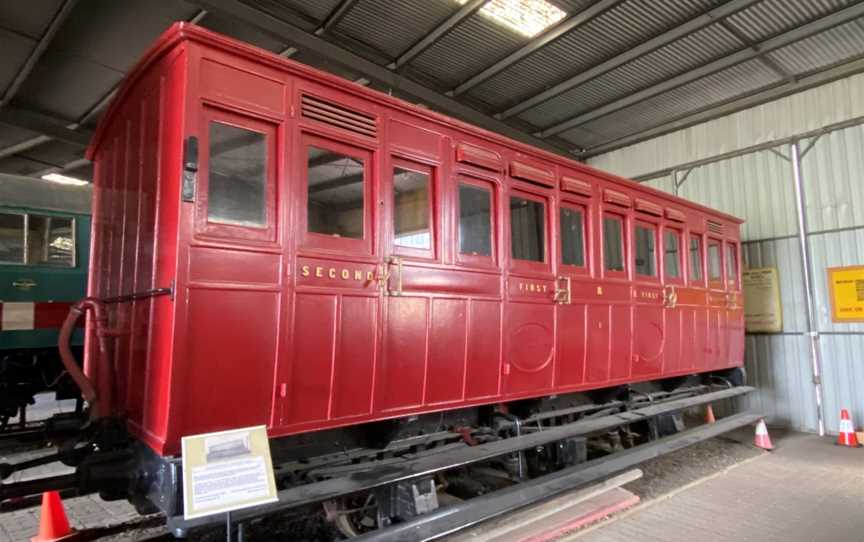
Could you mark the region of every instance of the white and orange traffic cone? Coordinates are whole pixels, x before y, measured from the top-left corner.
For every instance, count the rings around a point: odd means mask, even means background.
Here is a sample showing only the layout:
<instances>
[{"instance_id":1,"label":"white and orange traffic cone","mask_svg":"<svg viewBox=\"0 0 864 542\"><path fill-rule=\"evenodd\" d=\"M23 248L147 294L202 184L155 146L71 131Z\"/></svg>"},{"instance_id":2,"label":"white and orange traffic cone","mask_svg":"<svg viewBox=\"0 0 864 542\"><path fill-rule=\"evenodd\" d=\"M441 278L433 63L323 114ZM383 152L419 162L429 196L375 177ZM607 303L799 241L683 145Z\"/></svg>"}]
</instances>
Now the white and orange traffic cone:
<instances>
[{"instance_id":1,"label":"white and orange traffic cone","mask_svg":"<svg viewBox=\"0 0 864 542\"><path fill-rule=\"evenodd\" d=\"M847 409L842 409L841 413L838 438L837 443L838 445L850 447L857 447L861 446L856 435L853 424Z\"/></svg>"},{"instance_id":2,"label":"white and orange traffic cone","mask_svg":"<svg viewBox=\"0 0 864 542\"><path fill-rule=\"evenodd\" d=\"M756 447L770 451L774 449L774 448L767 430L767 427L764 420L760 419L756 427L754 444Z\"/></svg>"},{"instance_id":3,"label":"white and orange traffic cone","mask_svg":"<svg viewBox=\"0 0 864 542\"><path fill-rule=\"evenodd\" d=\"M78 535L70 526L58 491L43 492L42 504L40 514L40 525L38 535L32 538L30 542L55 542L63 540L71 540Z\"/></svg>"},{"instance_id":4,"label":"white and orange traffic cone","mask_svg":"<svg viewBox=\"0 0 864 542\"><path fill-rule=\"evenodd\" d=\"M706 404L705 411L705 424L712 424L716 421L712 406L711 404Z\"/></svg>"}]
</instances>

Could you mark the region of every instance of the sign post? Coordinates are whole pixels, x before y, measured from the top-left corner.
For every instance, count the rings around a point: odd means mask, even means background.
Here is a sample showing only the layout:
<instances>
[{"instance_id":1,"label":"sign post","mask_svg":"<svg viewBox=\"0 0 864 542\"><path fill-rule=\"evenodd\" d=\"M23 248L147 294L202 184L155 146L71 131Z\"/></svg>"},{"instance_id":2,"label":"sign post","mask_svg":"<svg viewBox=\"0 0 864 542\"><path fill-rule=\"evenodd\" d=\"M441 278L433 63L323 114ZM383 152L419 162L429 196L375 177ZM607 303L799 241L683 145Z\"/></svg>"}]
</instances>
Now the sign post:
<instances>
[{"instance_id":1,"label":"sign post","mask_svg":"<svg viewBox=\"0 0 864 542\"><path fill-rule=\"evenodd\" d=\"M184 505L184 519L192 519L225 512L228 542L232 539L232 521L231 512L238 510L273 502L278 500L267 434L265 425L255 427L182 437L182 454Z\"/></svg>"}]
</instances>

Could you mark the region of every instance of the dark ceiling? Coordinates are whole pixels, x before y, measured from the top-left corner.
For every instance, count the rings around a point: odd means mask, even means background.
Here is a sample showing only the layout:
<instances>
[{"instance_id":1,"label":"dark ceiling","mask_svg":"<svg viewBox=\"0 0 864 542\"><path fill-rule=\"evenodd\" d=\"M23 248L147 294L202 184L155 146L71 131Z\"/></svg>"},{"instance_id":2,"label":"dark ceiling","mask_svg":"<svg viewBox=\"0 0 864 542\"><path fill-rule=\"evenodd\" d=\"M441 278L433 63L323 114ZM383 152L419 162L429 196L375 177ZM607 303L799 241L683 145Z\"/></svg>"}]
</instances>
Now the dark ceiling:
<instances>
[{"instance_id":1,"label":"dark ceiling","mask_svg":"<svg viewBox=\"0 0 864 542\"><path fill-rule=\"evenodd\" d=\"M510 136L579 158L597 154L864 70L864 1L844 0L548 0L568 14L559 23L530 38L499 24L481 11L490 0L14 0L0 3L0 172L37 176L54 171L89 179L92 171L82 154L98 118L122 78L147 47L172 21L187 20Z\"/></svg>"}]
</instances>

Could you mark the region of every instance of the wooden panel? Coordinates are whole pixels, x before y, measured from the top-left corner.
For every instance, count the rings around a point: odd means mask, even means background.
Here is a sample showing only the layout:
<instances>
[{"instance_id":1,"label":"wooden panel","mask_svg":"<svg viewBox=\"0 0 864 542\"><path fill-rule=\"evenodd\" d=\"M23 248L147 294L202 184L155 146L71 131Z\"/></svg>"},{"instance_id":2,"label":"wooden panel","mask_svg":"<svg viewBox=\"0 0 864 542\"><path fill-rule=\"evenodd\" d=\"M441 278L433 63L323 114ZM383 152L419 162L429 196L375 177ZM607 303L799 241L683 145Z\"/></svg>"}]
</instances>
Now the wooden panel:
<instances>
[{"instance_id":1,"label":"wooden panel","mask_svg":"<svg viewBox=\"0 0 864 542\"><path fill-rule=\"evenodd\" d=\"M603 193L604 195L603 197L605 202L624 207L631 207L632 203L630 196L624 193L609 189L605 189Z\"/></svg>"},{"instance_id":2,"label":"wooden panel","mask_svg":"<svg viewBox=\"0 0 864 542\"><path fill-rule=\"evenodd\" d=\"M280 256L276 254L249 252L245 251L199 247L190 247L189 281L202 281L235 283L240 282L265 285L275 285L279 280Z\"/></svg>"},{"instance_id":3,"label":"wooden panel","mask_svg":"<svg viewBox=\"0 0 864 542\"><path fill-rule=\"evenodd\" d=\"M462 398L465 375L465 343L467 338L466 321L466 308L467 302L464 300L436 299L432 301L432 308L428 365L426 383L426 404L458 400Z\"/></svg>"},{"instance_id":4,"label":"wooden panel","mask_svg":"<svg viewBox=\"0 0 864 542\"><path fill-rule=\"evenodd\" d=\"M456 161L473 165L498 172L503 171L503 162L501 156L496 152L469 144L463 142L456 145Z\"/></svg>"},{"instance_id":5,"label":"wooden panel","mask_svg":"<svg viewBox=\"0 0 864 542\"><path fill-rule=\"evenodd\" d=\"M567 192L578 194L583 196L590 197L593 195L593 190L592 186L589 182L580 180L566 176L562 176L561 181L561 190Z\"/></svg>"},{"instance_id":6,"label":"wooden panel","mask_svg":"<svg viewBox=\"0 0 864 542\"><path fill-rule=\"evenodd\" d=\"M679 210L675 209L666 209L666 217L670 220L681 222L686 222L686 217L685 213Z\"/></svg>"},{"instance_id":7,"label":"wooden panel","mask_svg":"<svg viewBox=\"0 0 864 542\"><path fill-rule=\"evenodd\" d=\"M633 338L633 376L642 376L659 374L662 369L662 357L664 348L665 336L663 325L663 307L658 305L636 305L634 309L634 322L635 326ZM617 336L624 336L618 333Z\"/></svg>"},{"instance_id":8,"label":"wooden panel","mask_svg":"<svg viewBox=\"0 0 864 542\"><path fill-rule=\"evenodd\" d=\"M660 205L644 200L640 199L636 199L635 206L636 210L642 212L656 216L663 216L663 209Z\"/></svg>"},{"instance_id":9,"label":"wooden panel","mask_svg":"<svg viewBox=\"0 0 864 542\"><path fill-rule=\"evenodd\" d=\"M377 410L388 410L418 406L423 403L424 381L426 366L428 316L428 299L411 297L387 297L387 312L381 363L378 371L375 402Z\"/></svg>"},{"instance_id":10,"label":"wooden panel","mask_svg":"<svg viewBox=\"0 0 864 542\"><path fill-rule=\"evenodd\" d=\"M600 384L609 380L610 340L610 307L606 305L588 305L588 350L586 366L586 381L588 382Z\"/></svg>"},{"instance_id":11,"label":"wooden panel","mask_svg":"<svg viewBox=\"0 0 864 542\"><path fill-rule=\"evenodd\" d=\"M587 308L586 304L571 304L567 305L559 305L557 309L558 325L558 346L556 354L556 386L573 386L583 383L585 376L586 350L587 345L586 340Z\"/></svg>"},{"instance_id":12,"label":"wooden panel","mask_svg":"<svg viewBox=\"0 0 864 542\"><path fill-rule=\"evenodd\" d=\"M345 295L340 298L339 331L336 343L330 418L339 418L370 413L372 398L378 311L378 298Z\"/></svg>"},{"instance_id":13,"label":"wooden panel","mask_svg":"<svg viewBox=\"0 0 864 542\"><path fill-rule=\"evenodd\" d=\"M465 398L469 399L497 395L501 373L501 355L500 351L501 329L501 314L500 303L495 301L474 301L470 303L468 320L469 324L466 367Z\"/></svg>"},{"instance_id":14,"label":"wooden panel","mask_svg":"<svg viewBox=\"0 0 864 542\"><path fill-rule=\"evenodd\" d=\"M510 165L510 176L516 178L540 184L544 186L555 187L555 175L553 170L543 168L523 162L513 161Z\"/></svg>"},{"instance_id":15,"label":"wooden panel","mask_svg":"<svg viewBox=\"0 0 864 542\"><path fill-rule=\"evenodd\" d=\"M508 394L532 391L539 392L551 388L553 377L554 334L554 306L550 304L524 303L507 303L508 324L508 330L506 337L506 356L505 361L508 370L506 390Z\"/></svg>"},{"instance_id":16,"label":"wooden panel","mask_svg":"<svg viewBox=\"0 0 864 542\"><path fill-rule=\"evenodd\" d=\"M288 386L286 424L293 424L327 419L329 406L331 373L333 362L333 342L336 331L337 305L337 297L333 295L298 294L295 298L295 319L292 337L292 349L290 379Z\"/></svg>"},{"instance_id":17,"label":"wooden panel","mask_svg":"<svg viewBox=\"0 0 864 542\"><path fill-rule=\"evenodd\" d=\"M441 152L441 135L437 133L403 122L396 120L390 122L388 138L393 148L404 149L411 153L418 153L433 157L439 157Z\"/></svg>"},{"instance_id":18,"label":"wooden panel","mask_svg":"<svg viewBox=\"0 0 864 542\"><path fill-rule=\"evenodd\" d=\"M280 116L284 114L284 85L277 81L271 80L250 72L221 64L209 59L205 59L201 62L200 73L201 90L203 95L224 101L236 103L243 106L278 114Z\"/></svg>"},{"instance_id":19,"label":"wooden panel","mask_svg":"<svg viewBox=\"0 0 864 542\"><path fill-rule=\"evenodd\" d=\"M630 377L631 372L631 347L633 332L631 322L631 307L627 305L612 305L611 310L611 337L615 338L610 343L610 378L614 380Z\"/></svg>"}]
</instances>

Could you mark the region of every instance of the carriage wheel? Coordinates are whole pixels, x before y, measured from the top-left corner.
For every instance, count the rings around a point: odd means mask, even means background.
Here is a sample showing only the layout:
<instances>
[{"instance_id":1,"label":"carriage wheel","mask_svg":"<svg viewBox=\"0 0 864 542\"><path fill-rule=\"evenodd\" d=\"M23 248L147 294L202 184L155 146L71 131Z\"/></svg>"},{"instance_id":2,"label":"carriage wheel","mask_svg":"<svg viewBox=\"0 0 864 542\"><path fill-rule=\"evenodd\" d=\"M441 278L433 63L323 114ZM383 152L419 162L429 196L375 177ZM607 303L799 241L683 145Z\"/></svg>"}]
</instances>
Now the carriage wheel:
<instances>
[{"instance_id":1,"label":"carriage wheel","mask_svg":"<svg viewBox=\"0 0 864 542\"><path fill-rule=\"evenodd\" d=\"M370 492L366 495L342 497L323 503L325 514L333 523L342 535L347 538L352 538L377 529L383 524L379 508L374 493Z\"/></svg>"}]
</instances>

